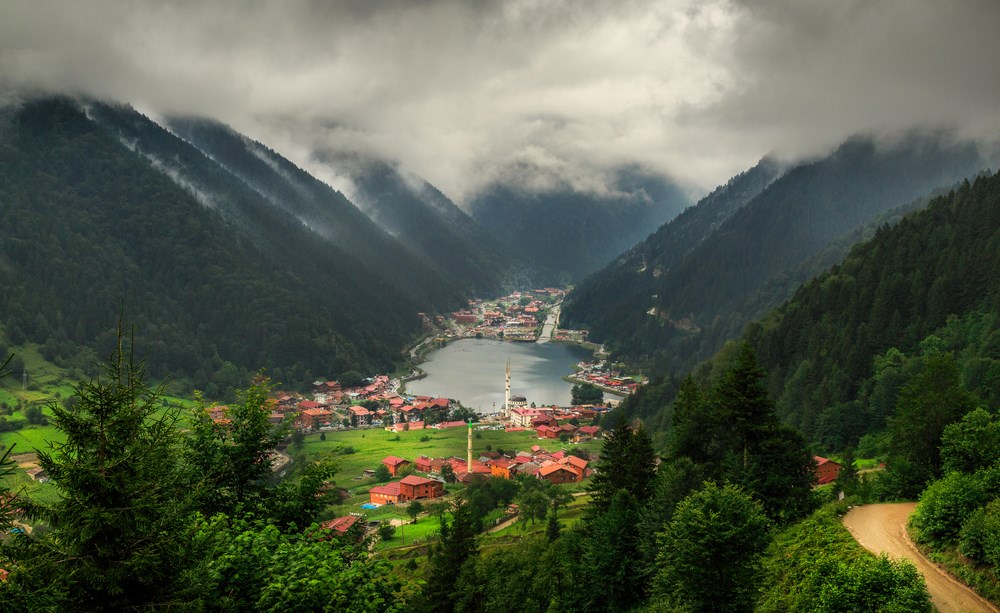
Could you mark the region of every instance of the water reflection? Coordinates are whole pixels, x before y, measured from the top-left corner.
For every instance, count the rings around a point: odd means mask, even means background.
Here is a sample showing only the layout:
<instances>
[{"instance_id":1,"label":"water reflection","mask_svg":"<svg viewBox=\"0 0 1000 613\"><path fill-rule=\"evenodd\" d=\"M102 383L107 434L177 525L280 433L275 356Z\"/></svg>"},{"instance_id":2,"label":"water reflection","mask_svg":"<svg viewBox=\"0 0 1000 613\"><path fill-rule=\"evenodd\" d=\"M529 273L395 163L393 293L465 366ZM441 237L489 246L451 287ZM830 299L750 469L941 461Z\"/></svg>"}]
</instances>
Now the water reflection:
<instances>
[{"instance_id":1,"label":"water reflection","mask_svg":"<svg viewBox=\"0 0 1000 613\"><path fill-rule=\"evenodd\" d=\"M581 347L556 343L511 343L482 339L461 339L448 344L445 348L431 352L421 367L427 374L427 378L407 383L407 392L416 395L443 396L459 400L465 405L481 413L488 413L499 409L503 402L506 359L510 358L512 378L512 395L524 395L528 401L541 405L569 405L572 384L560 379L572 372L572 365L592 354Z\"/></svg>"}]
</instances>

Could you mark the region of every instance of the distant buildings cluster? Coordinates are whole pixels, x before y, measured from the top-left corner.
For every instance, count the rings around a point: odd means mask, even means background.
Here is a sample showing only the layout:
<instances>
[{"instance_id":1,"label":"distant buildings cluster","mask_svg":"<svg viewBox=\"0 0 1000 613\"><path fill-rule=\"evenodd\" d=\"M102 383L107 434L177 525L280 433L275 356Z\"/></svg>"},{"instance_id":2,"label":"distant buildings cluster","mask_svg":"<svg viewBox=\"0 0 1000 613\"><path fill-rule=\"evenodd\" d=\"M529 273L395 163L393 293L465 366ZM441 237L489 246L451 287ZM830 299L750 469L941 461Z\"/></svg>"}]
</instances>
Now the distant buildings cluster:
<instances>
[{"instance_id":1,"label":"distant buildings cluster","mask_svg":"<svg viewBox=\"0 0 1000 613\"><path fill-rule=\"evenodd\" d=\"M397 430L420 429L434 425L446 420L452 407L451 399L425 396L403 396L396 392L391 380L387 375L379 375L369 379L362 385L344 388L336 381L317 381L313 383L312 397L308 398L301 394L289 392L277 392L268 402L272 423L279 423L286 419L293 419L295 428L306 432L355 427L384 427ZM217 405L206 410L213 421L223 424L229 423L227 405Z\"/></svg>"},{"instance_id":2,"label":"distant buildings cluster","mask_svg":"<svg viewBox=\"0 0 1000 613\"><path fill-rule=\"evenodd\" d=\"M450 314L449 318L461 327L461 336L471 336L527 342L532 342L537 339L541 323L540 319L547 307L561 300L567 291L556 288L545 288L524 292L514 292L504 297L494 301L470 300L467 308Z\"/></svg>"},{"instance_id":3,"label":"distant buildings cluster","mask_svg":"<svg viewBox=\"0 0 1000 613\"><path fill-rule=\"evenodd\" d=\"M550 452L535 444L529 451L521 451L511 454L489 451L473 460L470 466L467 460L454 456L447 458L432 458L422 455L412 460L396 456L388 456L381 461L393 477L412 470L427 476L409 474L399 480L372 487L369 491L370 504L402 504L414 500L431 499L444 495L444 475L446 465L457 483L469 483L475 479L488 478L511 479L518 475L527 475L546 480L554 484L577 483L594 472L589 467L589 460L563 451Z\"/></svg>"}]
</instances>

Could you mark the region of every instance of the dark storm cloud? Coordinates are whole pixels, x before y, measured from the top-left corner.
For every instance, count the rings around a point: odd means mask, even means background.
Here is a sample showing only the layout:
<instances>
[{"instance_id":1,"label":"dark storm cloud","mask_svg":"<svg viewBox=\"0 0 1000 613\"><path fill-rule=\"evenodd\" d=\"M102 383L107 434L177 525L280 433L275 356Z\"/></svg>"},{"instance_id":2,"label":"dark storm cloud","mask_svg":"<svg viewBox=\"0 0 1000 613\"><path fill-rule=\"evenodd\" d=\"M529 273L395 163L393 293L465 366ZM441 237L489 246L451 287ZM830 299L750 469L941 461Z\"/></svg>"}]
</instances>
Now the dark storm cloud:
<instances>
[{"instance_id":1,"label":"dark storm cloud","mask_svg":"<svg viewBox=\"0 0 1000 613\"><path fill-rule=\"evenodd\" d=\"M517 180L538 188L564 181L595 192L605 189L604 173L620 163L634 161L673 175L695 189L708 189L772 149L791 155L817 151L861 130L894 131L915 124L949 124L977 136L997 133L1000 84L991 65L1000 50L992 29L1000 20L1000 3L985 0L944 3L933 0L859 1L774 0L759 2L713 1L546 2L539 0L472 2L425 0L146 2L15 0L0 4L0 82L8 89L62 91L126 100L151 113L196 113L216 117L278 149L335 184L345 185L334 169L318 167L312 153L352 150L394 158L461 200L489 179L510 177L509 168L533 169Z\"/></svg>"}]
</instances>

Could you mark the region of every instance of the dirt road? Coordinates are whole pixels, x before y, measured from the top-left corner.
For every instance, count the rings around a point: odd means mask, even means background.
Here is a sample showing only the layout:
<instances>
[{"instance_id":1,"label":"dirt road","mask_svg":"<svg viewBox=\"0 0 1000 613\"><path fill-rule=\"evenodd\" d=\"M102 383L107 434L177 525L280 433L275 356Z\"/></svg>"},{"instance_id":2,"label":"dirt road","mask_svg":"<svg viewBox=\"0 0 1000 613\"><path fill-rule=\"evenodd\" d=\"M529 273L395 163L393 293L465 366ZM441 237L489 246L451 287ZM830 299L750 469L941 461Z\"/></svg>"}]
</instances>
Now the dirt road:
<instances>
[{"instance_id":1,"label":"dirt road","mask_svg":"<svg viewBox=\"0 0 1000 613\"><path fill-rule=\"evenodd\" d=\"M844 518L844 525L861 545L877 554L884 553L895 559L904 558L912 561L925 578L934 606L942 613L998 613L998 609L977 595L970 589L924 557L910 541L905 531L906 522L915 508L916 503L866 505L853 508Z\"/></svg>"}]
</instances>

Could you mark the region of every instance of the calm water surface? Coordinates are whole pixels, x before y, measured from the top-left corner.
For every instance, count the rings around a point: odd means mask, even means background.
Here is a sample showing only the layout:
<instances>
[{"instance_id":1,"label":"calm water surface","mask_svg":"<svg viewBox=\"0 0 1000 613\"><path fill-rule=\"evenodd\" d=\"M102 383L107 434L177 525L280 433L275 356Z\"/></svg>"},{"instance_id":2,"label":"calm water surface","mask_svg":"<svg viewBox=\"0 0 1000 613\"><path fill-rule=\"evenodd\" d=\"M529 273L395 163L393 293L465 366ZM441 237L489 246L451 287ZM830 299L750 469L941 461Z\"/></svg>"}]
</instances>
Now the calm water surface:
<instances>
[{"instance_id":1,"label":"calm water surface","mask_svg":"<svg viewBox=\"0 0 1000 613\"><path fill-rule=\"evenodd\" d=\"M591 356L590 352L578 346L558 343L513 343L482 339L463 339L450 342L445 348L429 352L421 367L427 374L426 378L407 383L407 392L414 395L442 396L458 400L464 405L482 413L494 412L503 404L506 360L511 360L512 395L523 395L529 403L533 402L539 405L569 406L572 384L560 379L573 372L573 364Z\"/></svg>"}]
</instances>

